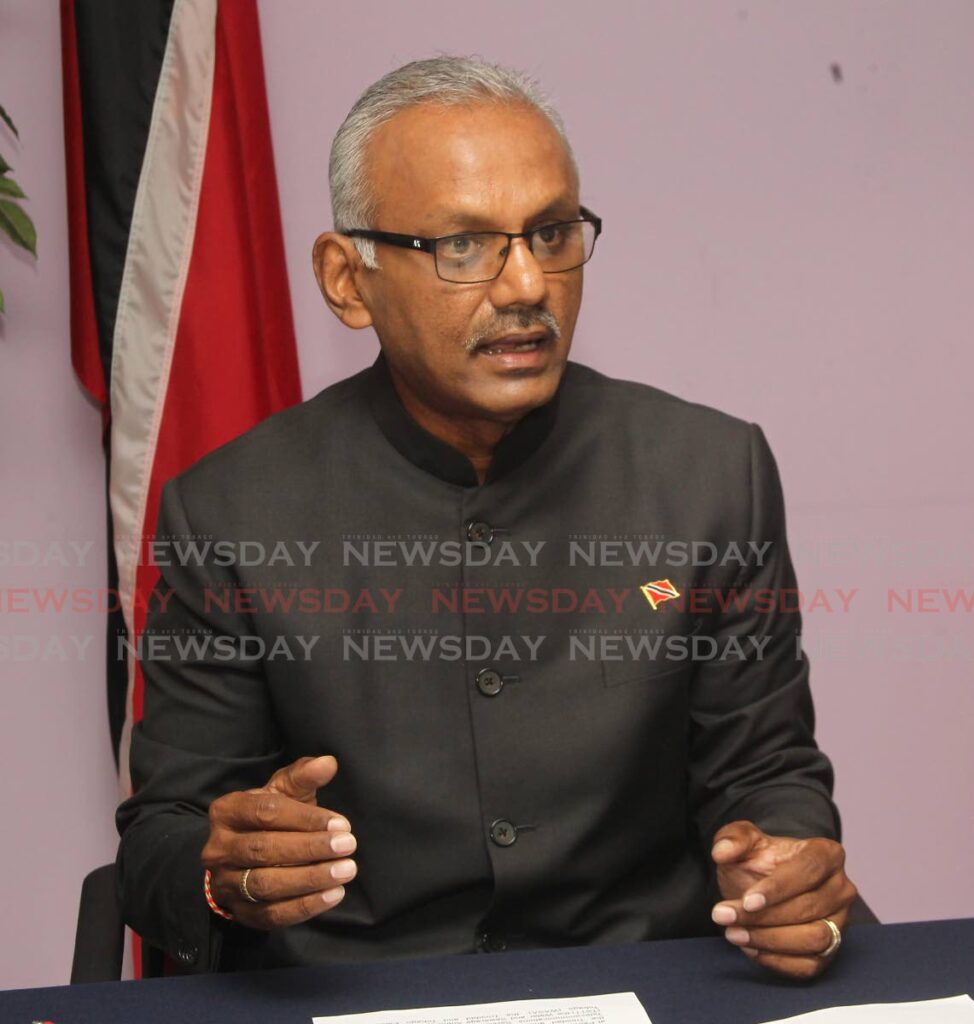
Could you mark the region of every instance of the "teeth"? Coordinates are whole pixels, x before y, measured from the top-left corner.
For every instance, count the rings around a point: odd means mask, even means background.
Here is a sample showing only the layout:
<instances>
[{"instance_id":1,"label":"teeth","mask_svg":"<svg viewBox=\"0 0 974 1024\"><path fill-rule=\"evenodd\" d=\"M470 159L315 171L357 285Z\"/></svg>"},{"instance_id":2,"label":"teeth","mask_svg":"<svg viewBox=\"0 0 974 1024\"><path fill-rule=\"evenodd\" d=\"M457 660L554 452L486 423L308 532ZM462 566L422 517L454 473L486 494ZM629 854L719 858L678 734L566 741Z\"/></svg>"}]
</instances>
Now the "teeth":
<instances>
[{"instance_id":1,"label":"teeth","mask_svg":"<svg viewBox=\"0 0 974 1024\"><path fill-rule=\"evenodd\" d=\"M487 354L493 354L491 355L502 354L505 352L528 351L538 348L538 340L533 340L527 342L519 343L512 346L496 346L486 349Z\"/></svg>"}]
</instances>

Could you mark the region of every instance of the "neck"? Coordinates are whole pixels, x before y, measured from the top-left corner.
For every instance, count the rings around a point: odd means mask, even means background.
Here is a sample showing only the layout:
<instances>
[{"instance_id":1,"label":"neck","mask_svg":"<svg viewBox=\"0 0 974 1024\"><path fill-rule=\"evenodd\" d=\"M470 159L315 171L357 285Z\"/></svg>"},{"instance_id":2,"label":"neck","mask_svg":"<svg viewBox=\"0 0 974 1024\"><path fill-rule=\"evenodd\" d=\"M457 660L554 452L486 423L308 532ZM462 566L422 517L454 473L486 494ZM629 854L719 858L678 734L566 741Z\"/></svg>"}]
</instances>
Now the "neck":
<instances>
[{"instance_id":1,"label":"neck","mask_svg":"<svg viewBox=\"0 0 974 1024\"><path fill-rule=\"evenodd\" d=\"M515 406L506 420L490 419L484 423L482 418L444 417L425 407L420 395L413 393L414 401L409 403L410 387L397 387L388 362L381 352L368 378L368 400L376 423L392 447L413 464L449 483L463 487L483 485L496 476L500 478L518 467L542 445L554 428L561 391L560 384L550 401L523 411Z\"/></svg>"},{"instance_id":2,"label":"neck","mask_svg":"<svg viewBox=\"0 0 974 1024\"><path fill-rule=\"evenodd\" d=\"M500 442L514 427L520 417L507 421L473 418L458 419L445 414L420 401L404 383L394 369L390 366L390 375L397 394L404 407L414 421L430 434L464 454L472 465L480 484L484 483L495 449Z\"/></svg>"}]
</instances>

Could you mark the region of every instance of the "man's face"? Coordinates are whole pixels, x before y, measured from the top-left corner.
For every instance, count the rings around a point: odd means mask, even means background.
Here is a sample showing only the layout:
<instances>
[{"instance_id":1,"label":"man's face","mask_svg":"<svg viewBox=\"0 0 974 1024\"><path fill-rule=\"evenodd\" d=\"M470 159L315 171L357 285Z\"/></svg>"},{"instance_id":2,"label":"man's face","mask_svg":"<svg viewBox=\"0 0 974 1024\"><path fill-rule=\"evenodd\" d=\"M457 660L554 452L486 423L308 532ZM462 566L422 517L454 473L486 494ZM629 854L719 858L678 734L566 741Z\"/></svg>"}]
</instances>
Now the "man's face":
<instances>
[{"instance_id":1,"label":"man's face","mask_svg":"<svg viewBox=\"0 0 974 1024\"><path fill-rule=\"evenodd\" d=\"M513 242L502 275L490 282L457 285L438 278L432 254L377 244L378 269L355 274L397 385L411 411L460 420L510 423L553 397L567 360L582 295L582 269L545 275L522 238ZM484 102L470 108L427 104L401 111L377 130L366 157L378 204L375 229L432 237L472 230L503 230L516 232L578 216L578 184L564 144L548 120L529 107ZM492 347L487 342L512 334L539 336L536 350L513 352L509 343Z\"/></svg>"}]
</instances>

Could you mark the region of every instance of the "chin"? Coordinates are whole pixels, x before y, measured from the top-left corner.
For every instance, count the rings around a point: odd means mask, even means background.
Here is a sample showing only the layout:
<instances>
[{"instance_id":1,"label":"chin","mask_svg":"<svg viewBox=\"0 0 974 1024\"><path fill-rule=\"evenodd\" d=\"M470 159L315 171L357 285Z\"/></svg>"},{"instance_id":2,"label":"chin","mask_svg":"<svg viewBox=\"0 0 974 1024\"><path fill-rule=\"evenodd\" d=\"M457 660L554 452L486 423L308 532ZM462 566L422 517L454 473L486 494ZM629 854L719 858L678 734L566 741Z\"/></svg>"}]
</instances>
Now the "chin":
<instances>
[{"instance_id":1,"label":"chin","mask_svg":"<svg viewBox=\"0 0 974 1024\"><path fill-rule=\"evenodd\" d=\"M547 373L543 375L521 376L512 376L507 380L494 382L489 386L477 389L470 397L488 418L507 420L520 418L532 410L550 401L555 395L561 378L563 367L557 373Z\"/></svg>"}]
</instances>

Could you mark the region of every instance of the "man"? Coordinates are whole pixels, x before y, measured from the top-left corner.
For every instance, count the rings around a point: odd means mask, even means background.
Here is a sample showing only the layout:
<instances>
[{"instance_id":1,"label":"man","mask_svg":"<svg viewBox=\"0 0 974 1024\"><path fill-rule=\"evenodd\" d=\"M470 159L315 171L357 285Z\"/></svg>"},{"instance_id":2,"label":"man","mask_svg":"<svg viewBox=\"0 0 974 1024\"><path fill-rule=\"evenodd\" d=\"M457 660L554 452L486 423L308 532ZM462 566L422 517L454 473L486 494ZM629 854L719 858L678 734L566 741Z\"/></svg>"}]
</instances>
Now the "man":
<instances>
[{"instance_id":1,"label":"man","mask_svg":"<svg viewBox=\"0 0 974 1024\"><path fill-rule=\"evenodd\" d=\"M844 873L830 763L817 748L798 618L776 598L794 587L776 466L760 428L643 385L613 380L568 360L587 262L602 224L579 203L579 175L559 118L522 75L479 61L446 57L407 64L373 85L354 107L334 140L330 171L335 228L314 244L314 269L329 309L351 329L375 328L382 349L376 364L209 455L165 487L158 537L206 537L280 553L257 565L221 560L161 564L160 601L146 628L156 639L186 635L223 641L145 659L145 714L131 742L136 795L119 808L119 864L125 912L134 928L196 970L671 937L717 930L759 964L793 978L817 975L834 957L856 890ZM315 556L297 560L279 549L288 538Z\"/></svg>"}]
</instances>

